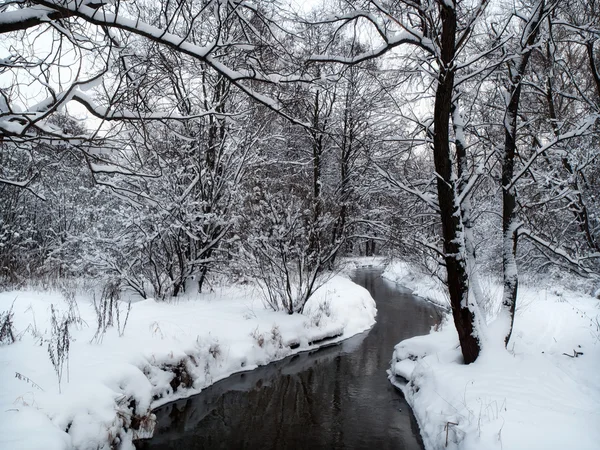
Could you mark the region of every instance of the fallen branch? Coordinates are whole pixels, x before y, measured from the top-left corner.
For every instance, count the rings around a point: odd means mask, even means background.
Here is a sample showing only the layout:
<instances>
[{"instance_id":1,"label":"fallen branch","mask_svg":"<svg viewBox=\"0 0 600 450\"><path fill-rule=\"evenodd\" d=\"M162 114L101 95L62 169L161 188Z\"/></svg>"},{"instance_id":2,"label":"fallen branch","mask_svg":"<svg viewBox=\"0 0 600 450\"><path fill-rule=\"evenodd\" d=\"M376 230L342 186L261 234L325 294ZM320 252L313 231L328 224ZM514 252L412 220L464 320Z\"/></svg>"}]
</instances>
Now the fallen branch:
<instances>
[{"instance_id":1,"label":"fallen branch","mask_svg":"<svg viewBox=\"0 0 600 450\"><path fill-rule=\"evenodd\" d=\"M562 354L571 358L576 358L584 354L583 353L583 352L576 351L574 348L573 352L573 355L565 353Z\"/></svg>"}]
</instances>

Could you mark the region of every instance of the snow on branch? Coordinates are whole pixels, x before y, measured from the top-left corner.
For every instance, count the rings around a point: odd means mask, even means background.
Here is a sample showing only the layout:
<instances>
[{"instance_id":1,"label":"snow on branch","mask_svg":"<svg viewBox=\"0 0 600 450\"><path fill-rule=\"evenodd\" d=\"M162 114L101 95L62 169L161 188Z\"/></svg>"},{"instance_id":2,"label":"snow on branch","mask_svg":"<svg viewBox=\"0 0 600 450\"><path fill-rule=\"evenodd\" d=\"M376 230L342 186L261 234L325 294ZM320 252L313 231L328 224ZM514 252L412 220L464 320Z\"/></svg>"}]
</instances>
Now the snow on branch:
<instances>
[{"instance_id":1,"label":"snow on branch","mask_svg":"<svg viewBox=\"0 0 600 450\"><path fill-rule=\"evenodd\" d=\"M458 198L458 203L459 205L463 203L473 190L477 183L480 179L485 173L485 164L480 164L475 170L462 190ZM491 158L492 154L487 158Z\"/></svg>"},{"instance_id":2,"label":"snow on branch","mask_svg":"<svg viewBox=\"0 0 600 450\"><path fill-rule=\"evenodd\" d=\"M100 119L107 120L171 120L184 120L195 119L211 115L222 117L232 117L239 114L230 113L232 114L219 113L214 108L197 114L189 115L184 115L172 112L160 112L144 113L128 110L111 111L109 107L98 106L88 95L80 91L77 91L71 95L71 100L76 101L84 106L91 114Z\"/></svg>"},{"instance_id":3,"label":"snow on branch","mask_svg":"<svg viewBox=\"0 0 600 450\"><path fill-rule=\"evenodd\" d=\"M374 14L366 10L355 10L348 13L331 15L321 20L313 22L310 22L310 25L329 24L343 22L342 26L355 21L361 18L365 19L373 25L382 39L387 42L388 38L387 34L389 30L387 28Z\"/></svg>"},{"instance_id":4,"label":"snow on branch","mask_svg":"<svg viewBox=\"0 0 600 450\"><path fill-rule=\"evenodd\" d=\"M2 9L0 16L0 34L23 30L57 20L69 17L69 15L59 11L54 8L40 5L34 5L24 8L7 11ZM92 1L86 3L89 8L96 8L102 6L105 2Z\"/></svg>"},{"instance_id":5,"label":"snow on branch","mask_svg":"<svg viewBox=\"0 0 600 450\"><path fill-rule=\"evenodd\" d=\"M598 275L593 271L582 265L582 261L593 259L600 259L600 253L594 253L587 255L584 257L575 257L568 254L565 250L538 236L535 233L528 229L520 228L518 234L521 236L525 237L531 241L535 246L552 264L560 267L564 267L576 273L581 276L587 277L592 276L597 277Z\"/></svg>"},{"instance_id":6,"label":"snow on branch","mask_svg":"<svg viewBox=\"0 0 600 450\"><path fill-rule=\"evenodd\" d=\"M413 195L417 197L424 202L431 208L435 211L439 211L439 206L434 196L425 192L422 192L416 189L412 188L407 185L396 179L379 165L374 162L374 165L376 169L385 180L389 182L392 186L396 187L403 191Z\"/></svg>"},{"instance_id":7,"label":"snow on branch","mask_svg":"<svg viewBox=\"0 0 600 450\"><path fill-rule=\"evenodd\" d=\"M319 21L310 23L311 25L340 23L339 30L350 24L356 24L361 18L374 28L383 43L377 47L353 56L345 56L326 54L313 54L308 60L314 62L330 62L350 65L359 63L363 61L376 58L396 47L406 44L414 45L432 55L436 54L436 47L431 39L427 38L421 31L398 20L377 2L371 2L383 16L382 18L367 10L356 10L343 14L333 15ZM400 29L393 30L389 29L392 23Z\"/></svg>"},{"instance_id":8,"label":"snow on branch","mask_svg":"<svg viewBox=\"0 0 600 450\"><path fill-rule=\"evenodd\" d=\"M591 23L578 25L567 21L562 19L553 19L552 22L553 25L562 26L568 29L585 33L588 33L600 37L600 28L598 28Z\"/></svg>"},{"instance_id":9,"label":"snow on branch","mask_svg":"<svg viewBox=\"0 0 600 450\"><path fill-rule=\"evenodd\" d=\"M376 48L359 54L355 56L348 57L324 54L315 54L310 57L308 61L319 62L332 62L350 65L357 64L364 61L376 58L396 47L406 44L411 44L421 48L432 54L435 52L432 42L421 35L415 30L397 32L392 35L387 37L385 43Z\"/></svg>"},{"instance_id":10,"label":"snow on branch","mask_svg":"<svg viewBox=\"0 0 600 450\"><path fill-rule=\"evenodd\" d=\"M555 146L560 143L577 137L581 137L592 133L592 127L598 119L598 115L594 114L586 117L575 130L560 135L548 143L538 148L526 162L522 168L513 178L509 186L505 187L506 190L512 189L515 184L530 168L537 158Z\"/></svg>"},{"instance_id":11,"label":"snow on branch","mask_svg":"<svg viewBox=\"0 0 600 450\"><path fill-rule=\"evenodd\" d=\"M179 53L190 56L195 59L202 61L215 70L250 97L296 124L309 127L309 124L301 122L285 113L283 105L276 99L260 93L251 87L244 83L244 81L257 81L270 84L285 83L299 81L307 82L312 80L304 76L291 76L276 74L263 74L259 67L247 69L232 69L212 54L218 46L216 41L203 46L195 44L189 40L187 35L183 37L169 32L167 28L161 28L145 22L139 17L135 18L130 18L121 13L108 11L105 5L94 8L76 1L39 0L36 3L74 17L78 17L92 24L111 29L119 29L143 37L172 49Z\"/></svg>"}]
</instances>

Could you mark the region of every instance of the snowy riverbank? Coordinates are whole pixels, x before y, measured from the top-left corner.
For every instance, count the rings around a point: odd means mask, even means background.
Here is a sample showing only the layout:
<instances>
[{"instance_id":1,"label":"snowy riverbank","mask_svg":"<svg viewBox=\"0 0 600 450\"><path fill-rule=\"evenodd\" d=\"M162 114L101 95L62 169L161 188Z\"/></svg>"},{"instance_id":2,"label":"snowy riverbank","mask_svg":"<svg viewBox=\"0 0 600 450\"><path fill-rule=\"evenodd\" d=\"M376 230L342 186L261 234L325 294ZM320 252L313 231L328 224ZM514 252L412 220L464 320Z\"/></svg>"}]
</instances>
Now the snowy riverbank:
<instances>
[{"instance_id":1,"label":"snowy riverbank","mask_svg":"<svg viewBox=\"0 0 600 450\"><path fill-rule=\"evenodd\" d=\"M425 273L418 268L403 261L395 261L389 263L382 274L382 277L410 289L416 295L441 307L446 308L450 307L449 299L442 282L437 278Z\"/></svg>"},{"instance_id":2,"label":"snowy riverbank","mask_svg":"<svg viewBox=\"0 0 600 450\"><path fill-rule=\"evenodd\" d=\"M60 392L56 373L49 357L48 347L52 342L50 305L66 315L69 308L63 294L56 292L17 291L0 293L0 312L12 308L18 340L14 344L0 346L0 449L98 449L120 442L123 448L131 448L132 439L148 435L154 427L149 410L171 400L195 394L207 386L235 372L249 370L294 353L317 347L320 339L342 340L370 328L375 323L376 305L367 290L337 275L327 282L309 301L303 315L290 315L265 310L258 291L245 287L231 287L168 303L147 300L133 303L124 335L120 337L116 327L110 327L101 339L94 339L97 318L89 296L77 296L77 305L82 321L79 327L70 327L71 337L68 364L64 366ZM121 323L126 311L122 305Z\"/></svg>"},{"instance_id":3,"label":"snowy riverbank","mask_svg":"<svg viewBox=\"0 0 600 450\"><path fill-rule=\"evenodd\" d=\"M469 366L463 365L455 328L450 318L437 332L403 341L396 346L391 367L391 380L402 389L417 418L426 449L501 450L546 450L571 448L590 450L600 448L600 352L600 301L592 296L566 289L525 285L520 288L515 328L507 352L491 324L489 331L490 342L477 361ZM440 303L444 296L438 281L423 274L410 276L410 266L399 262L388 267L385 277L404 283L419 295ZM487 279L482 285L493 303L498 303L502 291L500 286Z\"/></svg>"}]
</instances>

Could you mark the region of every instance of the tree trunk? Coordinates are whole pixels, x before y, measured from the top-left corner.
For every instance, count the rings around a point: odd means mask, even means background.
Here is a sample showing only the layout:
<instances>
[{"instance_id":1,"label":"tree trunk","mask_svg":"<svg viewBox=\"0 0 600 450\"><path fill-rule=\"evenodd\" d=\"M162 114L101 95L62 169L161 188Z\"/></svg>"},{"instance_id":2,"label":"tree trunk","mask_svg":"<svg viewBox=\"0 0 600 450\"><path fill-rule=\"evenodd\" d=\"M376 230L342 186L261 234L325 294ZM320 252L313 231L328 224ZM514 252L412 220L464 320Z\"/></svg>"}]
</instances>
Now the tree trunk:
<instances>
[{"instance_id":1,"label":"tree trunk","mask_svg":"<svg viewBox=\"0 0 600 450\"><path fill-rule=\"evenodd\" d=\"M464 245L464 233L452 165L449 130L454 81L454 68L455 44L457 20L454 2L440 2L442 24L441 47L441 56L434 108L434 135L433 144L434 162L437 175L437 188L442 226L448 287L454 321L458 334L465 364L473 363L478 357L480 350L479 338L474 333L475 312L468 307L468 275Z\"/></svg>"},{"instance_id":2,"label":"tree trunk","mask_svg":"<svg viewBox=\"0 0 600 450\"><path fill-rule=\"evenodd\" d=\"M202 290L204 282L205 281L208 270L208 266L204 264L203 264L201 268L199 273L198 284L198 292L202 294Z\"/></svg>"},{"instance_id":3,"label":"tree trunk","mask_svg":"<svg viewBox=\"0 0 600 450\"><path fill-rule=\"evenodd\" d=\"M474 303L478 310L483 300L483 295L479 281L477 268L476 255L473 232L473 225L471 219L471 209L470 194L466 193L461 204L461 212L464 230L465 249L467 258L467 264L470 288L471 292L474 297ZM463 195L468 185L469 179L467 155L466 151L467 147L466 139L464 135L464 126L458 103L457 97L453 103L451 112L452 116L452 122L455 138L456 160L458 176L457 189L459 195Z\"/></svg>"},{"instance_id":4,"label":"tree trunk","mask_svg":"<svg viewBox=\"0 0 600 450\"><path fill-rule=\"evenodd\" d=\"M516 261L516 255L518 244L518 224L516 215L517 197L516 187L513 182L516 149L517 117L519 109L522 86L521 82L526 70L533 45L536 41L544 11L544 1L542 0L535 6L530 19L522 36L527 36L526 42L522 41L519 54L513 66L509 66L509 73L511 84L508 93L509 102L504 117L505 139L504 151L502 163L502 181L503 203L502 221L503 237L502 247L503 255L503 293L502 308L507 316L508 326L504 345L508 345L512 333L518 288L518 273Z\"/></svg>"},{"instance_id":5,"label":"tree trunk","mask_svg":"<svg viewBox=\"0 0 600 450\"><path fill-rule=\"evenodd\" d=\"M309 246L309 252L316 258L314 263L318 265L320 258L321 240L322 238L321 233L322 199L322 174L323 134L321 131L322 124L320 122L320 92L318 89L315 96L312 121L313 131L311 132L312 142L312 211L313 214L310 233Z\"/></svg>"},{"instance_id":6,"label":"tree trunk","mask_svg":"<svg viewBox=\"0 0 600 450\"><path fill-rule=\"evenodd\" d=\"M586 47L590 68L596 89L597 98L600 98L600 74L597 67L595 60L594 49L594 40L587 41Z\"/></svg>"},{"instance_id":7,"label":"tree trunk","mask_svg":"<svg viewBox=\"0 0 600 450\"><path fill-rule=\"evenodd\" d=\"M339 246L331 260L331 266L333 267L338 252L342 247L339 241L345 240L347 235L346 225L349 212L349 203L351 194L350 177L350 159L354 150L353 146L354 138L354 123L350 109L351 107L350 95L347 91L345 100L343 130L342 141L340 152L340 207L338 217L335 223L332 235L332 247Z\"/></svg>"}]
</instances>

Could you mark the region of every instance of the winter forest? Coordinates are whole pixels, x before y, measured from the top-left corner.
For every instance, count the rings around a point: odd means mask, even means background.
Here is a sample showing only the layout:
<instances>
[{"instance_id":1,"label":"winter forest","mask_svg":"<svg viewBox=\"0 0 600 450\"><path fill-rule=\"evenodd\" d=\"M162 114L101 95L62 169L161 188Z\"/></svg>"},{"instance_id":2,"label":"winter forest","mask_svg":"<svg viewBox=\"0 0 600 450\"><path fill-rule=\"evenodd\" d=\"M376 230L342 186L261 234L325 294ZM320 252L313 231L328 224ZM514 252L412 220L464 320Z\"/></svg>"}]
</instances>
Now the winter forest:
<instances>
[{"instance_id":1,"label":"winter forest","mask_svg":"<svg viewBox=\"0 0 600 450\"><path fill-rule=\"evenodd\" d=\"M0 449L169 448L159 407L196 394L230 375L334 342L347 347L373 326L401 331L402 309L385 309L375 286L398 292L388 279L420 296L411 298L426 321L382 344L382 389L397 386L409 418L417 423L418 448L503 449L598 448L600 441L600 213L600 3L595 0L325 0L321 2L266 0L0 0L0 366ZM256 448L369 448L362 440L296 442L292 437ZM219 448L218 436L196 448ZM360 274L373 272L372 282L359 283ZM232 440L225 448L255 448ZM197 419L202 440L210 426ZM394 428L392 414L381 428Z\"/></svg>"}]
</instances>

